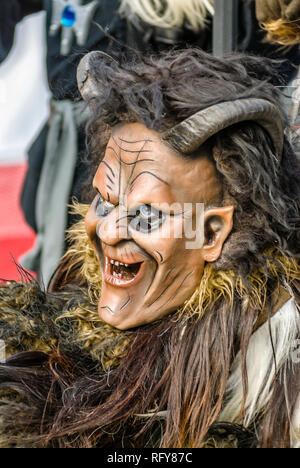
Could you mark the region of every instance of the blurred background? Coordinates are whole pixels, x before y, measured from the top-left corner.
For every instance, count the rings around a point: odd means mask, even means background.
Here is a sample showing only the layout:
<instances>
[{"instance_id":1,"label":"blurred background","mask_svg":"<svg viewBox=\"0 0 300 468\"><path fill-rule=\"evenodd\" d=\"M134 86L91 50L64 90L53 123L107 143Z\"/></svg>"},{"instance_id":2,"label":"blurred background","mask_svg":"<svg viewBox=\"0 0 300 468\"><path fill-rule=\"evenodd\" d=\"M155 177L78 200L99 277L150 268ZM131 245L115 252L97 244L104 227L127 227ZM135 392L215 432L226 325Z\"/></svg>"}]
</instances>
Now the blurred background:
<instances>
[{"instance_id":1,"label":"blurred background","mask_svg":"<svg viewBox=\"0 0 300 468\"><path fill-rule=\"evenodd\" d=\"M45 11L25 17L16 27L13 46L5 60L0 65L0 220L0 278L11 279L19 279L19 274L14 262L18 262L21 255L31 248L35 239L35 234L25 221L19 203L20 195L27 167L27 151L37 136L49 115L49 108L50 92L48 88L46 73Z\"/></svg>"}]
</instances>

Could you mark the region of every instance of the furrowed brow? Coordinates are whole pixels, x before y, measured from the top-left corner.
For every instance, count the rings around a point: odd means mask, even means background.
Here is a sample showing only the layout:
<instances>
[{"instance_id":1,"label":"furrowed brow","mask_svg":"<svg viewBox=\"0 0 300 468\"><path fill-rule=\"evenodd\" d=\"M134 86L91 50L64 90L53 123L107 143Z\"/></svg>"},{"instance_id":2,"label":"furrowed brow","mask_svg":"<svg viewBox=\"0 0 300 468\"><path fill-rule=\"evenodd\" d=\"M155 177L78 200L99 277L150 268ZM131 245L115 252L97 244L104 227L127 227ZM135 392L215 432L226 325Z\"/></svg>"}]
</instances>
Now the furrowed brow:
<instances>
[{"instance_id":1,"label":"furrowed brow","mask_svg":"<svg viewBox=\"0 0 300 468\"><path fill-rule=\"evenodd\" d=\"M168 186L170 186L170 184L155 174L150 171L142 171L131 181L130 186L130 192L133 188L133 186L137 179L141 176L145 174L151 175L152 176L161 182Z\"/></svg>"}]
</instances>

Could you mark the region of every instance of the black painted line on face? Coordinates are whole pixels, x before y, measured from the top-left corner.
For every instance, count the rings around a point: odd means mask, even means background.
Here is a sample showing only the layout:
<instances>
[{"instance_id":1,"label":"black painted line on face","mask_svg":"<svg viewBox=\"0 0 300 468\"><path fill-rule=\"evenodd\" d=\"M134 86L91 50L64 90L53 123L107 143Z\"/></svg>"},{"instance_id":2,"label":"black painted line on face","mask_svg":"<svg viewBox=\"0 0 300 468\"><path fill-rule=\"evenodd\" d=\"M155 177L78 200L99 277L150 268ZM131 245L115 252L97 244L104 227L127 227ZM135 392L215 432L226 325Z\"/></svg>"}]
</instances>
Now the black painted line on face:
<instances>
[{"instance_id":1,"label":"black painted line on face","mask_svg":"<svg viewBox=\"0 0 300 468\"><path fill-rule=\"evenodd\" d=\"M130 144L138 143L143 142L152 142L155 140L147 139L137 140L133 140L129 141L121 138L119 137L118 137L120 141Z\"/></svg>"},{"instance_id":2,"label":"black painted line on face","mask_svg":"<svg viewBox=\"0 0 300 468\"><path fill-rule=\"evenodd\" d=\"M139 253L141 255L145 258L145 261L153 260L157 266L156 261L151 254L150 254L142 247L132 238L131 238L126 241L127 246L126 244L124 247L124 254L125 258L127 256L133 260L134 260L134 257L135 253ZM132 251L132 244L134 244L137 248L138 249L133 252Z\"/></svg>"},{"instance_id":3,"label":"black painted line on face","mask_svg":"<svg viewBox=\"0 0 300 468\"><path fill-rule=\"evenodd\" d=\"M123 148L122 145L119 144L114 137L113 135L112 138L113 141L120 150L125 152L132 153L137 153L137 152L141 153L145 153L152 152L151 150L141 149L143 150L130 150L126 148ZM144 143L143 147L144 147L148 140L142 140L140 141Z\"/></svg>"},{"instance_id":4,"label":"black painted line on face","mask_svg":"<svg viewBox=\"0 0 300 468\"><path fill-rule=\"evenodd\" d=\"M128 179L128 182L126 188L126 193L127 191L129 186L134 172L136 167L136 164L139 158L142 151L147 143L148 142L144 141L142 146L140 150L141 151L138 151L135 161L135 163L132 167L132 169L130 175Z\"/></svg>"},{"instance_id":5,"label":"black painted line on face","mask_svg":"<svg viewBox=\"0 0 300 468\"><path fill-rule=\"evenodd\" d=\"M113 153L121 163L127 166L131 166L141 162L149 161L153 162L155 160L151 159L142 159L131 163L127 163L124 161L122 159L115 150L112 146L108 146L107 149L111 150ZM136 151L132 153L136 153L138 151ZM149 152L151 152L150 150Z\"/></svg>"},{"instance_id":6,"label":"black painted line on face","mask_svg":"<svg viewBox=\"0 0 300 468\"><path fill-rule=\"evenodd\" d=\"M121 217L116 220L116 225L122 220L129 218L128 217L128 215L124 215L126 216Z\"/></svg>"},{"instance_id":7,"label":"black painted line on face","mask_svg":"<svg viewBox=\"0 0 300 468\"><path fill-rule=\"evenodd\" d=\"M131 297L129 296L125 303L121 306L120 311L124 310L128 305L131 301Z\"/></svg>"},{"instance_id":8,"label":"black painted line on face","mask_svg":"<svg viewBox=\"0 0 300 468\"><path fill-rule=\"evenodd\" d=\"M170 184L155 174L150 171L142 171L134 178L130 185L130 191L132 191L132 189L133 185L138 178L144 174L148 174L152 176L161 182L167 185L168 186L170 186Z\"/></svg>"},{"instance_id":9,"label":"black painted line on face","mask_svg":"<svg viewBox=\"0 0 300 468\"><path fill-rule=\"evenodd\" d=\"M114 184L114 182L111 177L107 174L106 173L106 177L113 186Z\"/></svg>"},{"instance_id":10,"label":"black painted line on face","mask_svg":"<svg viewBox=\"0 0 300 468\"><path fill-rule=\"evenodd\" d=\"M163 261L163 257L161 253L159 251L155 250L155 252L159 255L160 259L161 264Z\"/></svg>"},{"instance_id":11,"label":"black painted line on face","mask_svg":"<svg viewBox=\"0 0 300 468\"><path fill-rule=\"evenodd\" d=\"M126 187L124 191L124 195L126 193L133 174L137 163L139 160L140 155L144 150L144 148L147 142L147 140L143 140L143 144L139 150L135 151L136 155L135 161L131 163L125 163L122 158L122 148L121 146L117 144L116 140L113 138L113 140L118 147L119 149L119 154L111 147L109 147L117 157L119 161L119 181L118 196L119 202L120 204L121 188L121 182L122 174L121 172L122 168L122 164L124 164L128 166L132 166L132 168ZM107 175L107 176L109 180L109 176Z\"/></svg>"},{"instance_id":12,"label":"black painted line on face","mask_svg":"<svg viewBox=\"0 0 300 468\"><path fill-rule=\"evenodd\" d=\"M175 267L171 268L168 272L165 277L165 280L167 280L167 279L171 273L174 269L174 268Z\"/></svg>"},{"instance_id":13,"label":"black painted line on face","mask_svg":"<svg viewBox=\"0 0 300 468\"><path fill-rule=\"evenodd\" d=\"M152 278L147 289L145 293L145 297L146 296L149 290L152 285L156 275L158 269L158 265L156 261L155 270L153 274Z\"/></svg>"},{"instance_id":14,"label":"black painted line on face","mask_svg":"<svg viewBox=\"0 0 300 468\"><path fill-rule=\"evenodd\" d=\"M194 271L193 269L192 271L187 274L184 278L180 284L177 288L175 294L169 298L167 302L162 305L158 310L159 310L164 307L176 297L180 291L180 290L185 282L188 278ZM178 275L174 278L175 279L176 279Z\"/></svg>"},{"instance_id":15,"label":"black painted line on face","mask_svg":"<svg viewBox=\"0 0 300 468\"><path fill-rule=\"evenodd\" d=\"M113 316L113 312L112 309L108 306L102 306L101 309L105 309L109 310L109 311Z\"/></svg>"},{"instance_id":16,"label":"black painted line on face","mask_svg":"<svg viewBox=\"0 0 300 468\"><path fill-rule=\"evenodd\" d=\"M146 291L145 290L145 295L146 295L151 287L156 275L158 268L158 263L152 254L151 254L142 247L132 238L131 238L129 242L133 242L138 248L138 249L145 257L146 261L153 261L155 265L155 270L153 273L152 278ZM125 248L125 253L127 253L127 248ZM128 231L128 232L130 236L129 229ZM171 271L173 270L172 268Z\"/></svg>"},{"instance_id":17,"label":"black painted line on face","mask_svg":"<svg viewBox=\"0 0 300 468\"><path fill-rule=\"evenodd\" d=\"M162 298L162 297L172 285L173 283L180 274L179 272L172 280L173 281L169 283L169 284L161 293L152 303L147 306L147 308L151 307L152 305L160 299Z\"/></svg>"},{"instance_id":18,"label":"black painted line on face","mask_svg":"<svg viewBox=\"0 0 300 468\"><path fill-rule=\"evenodd\" d=\"M115 177L115 174L112 168L111 167L106 161L102 160L100 163L100 165L103 164L110 170L113 177Z\"/></svg>"}]
</instances>

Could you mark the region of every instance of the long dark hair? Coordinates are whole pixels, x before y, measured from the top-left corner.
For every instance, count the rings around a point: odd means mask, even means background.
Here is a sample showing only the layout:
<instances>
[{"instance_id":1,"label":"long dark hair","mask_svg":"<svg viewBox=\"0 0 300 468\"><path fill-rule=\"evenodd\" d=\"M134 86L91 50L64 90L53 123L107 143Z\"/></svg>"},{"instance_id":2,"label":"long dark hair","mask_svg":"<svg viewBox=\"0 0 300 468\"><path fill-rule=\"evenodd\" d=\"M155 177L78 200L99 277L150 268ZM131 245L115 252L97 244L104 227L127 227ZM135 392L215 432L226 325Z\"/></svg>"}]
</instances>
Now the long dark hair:
<instances>
[{"instance_id":1,"label":"long dark hair","mask_svg":"<svg viewBox=\"0 0 300 468\"><path fill-rule=\"evenodd\" d=\"M0 366L1 388L10 388L25 398L26 404L7 406L7 432L11 431L10 424L20 432L15 439L19 442L21 433L29 445L52 447L146 447L200 447L207 432L219 413L224 397L233 351L233 337L240 333L240 345L246 349L249 338L249 323L252 324L254 313L242 316L238 305L230 315L225 304L216 304L219 309L218 315L214 310L209 310L200 321L195 318L183 323L171 316L167 320L134 330L127 354L117 367L104 372L99 370L93 372L94 363L86 359L77 361L77 357L61 351L59 347L49 356L39 352L22 353L9 358L5 366ZM161 417L155 415L161 412L166 413ZM15 443L12 435L10 443Z\"/></svg>"},{"instance_id":2,"label":"long dark hair","mask_svg":"<svg viewBox=\"0 0 300 468\"><path fill-rule=\"evenodd\" d=\"M164 320L131 331L131 337L127 352L118 365L109 369L95 369L95 363L87 357L83 361L75 354L66 352L60 344L50 355L32 353L13 356L0 369L0 387L20 393L25 401L22 407L8 406L6 417L22 432L26 431L30 444L64 447L126 446L199 447L207 442L223 406L231 364L240 349L245 402L247 391L246 354L255 323L262 310L249 305L244 308L243 299L236 293L232 304L223 296L210 305L202 317L178 318L175 312ZM271 62L260 58L241 56L215 58L199 50L192 49L180 52L171 52L159 58L149 58L137 63L119 63L117 67L104 66L97 71L103 89L90 124L91 146L95 166L99 164L110 130L110 121L140 121L150 128L165 130L201 109L222 101L251 97L260 97L278 104L279 92L269 83L274 70ZM258 268L265 272L267 297L286 279L283 271L277 275L268 270L269 256L264 252L273 247L283 255L294 258L299 255L300 228L300 166L289 143L285 140L282 163L278 165L268 136L256 123L242 123L220 133L207 144L216 165L224 188L224 197L230 197L235 205L234 228L221 256L214 266L216 270L230 270L243 279L251 294L250 275ZM280 369L274 379L273 395L263 413L258 416L260 427L257 443L249 436L246 444L267 447L289 447L289 419L295 405L300 372L297 365L293 370ZM58 296L76 279L64 262L51 291ZM282 372L289 372L287 388L283 388ZM238 440L244 440L245 434L239 439L237 428L232 426Z\"/></svg>"}]
</instances>

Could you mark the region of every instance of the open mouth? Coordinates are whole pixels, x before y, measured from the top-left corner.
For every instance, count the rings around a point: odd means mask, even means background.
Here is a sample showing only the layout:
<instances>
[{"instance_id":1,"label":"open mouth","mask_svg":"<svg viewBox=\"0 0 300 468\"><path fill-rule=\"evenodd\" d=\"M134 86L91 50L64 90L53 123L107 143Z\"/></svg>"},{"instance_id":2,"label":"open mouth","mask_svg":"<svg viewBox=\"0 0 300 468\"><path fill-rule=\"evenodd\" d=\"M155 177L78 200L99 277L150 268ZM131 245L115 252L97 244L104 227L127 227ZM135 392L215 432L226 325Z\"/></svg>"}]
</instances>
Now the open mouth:
<instances>
[{"instance_id":1,"label":"open mouth","mask_svg":"<svg viewBox=\"0 0 300 468\"><path fill-rule=\"evenodd\" d=\"M131 285L136 282L139 278L141 274L142 266L144 262L132 263L123 263L117 260L112 259L108 257L105 257L105 273L104 278L107 283L117 286L127 286Z\"/></svg>"}]
</instances>

